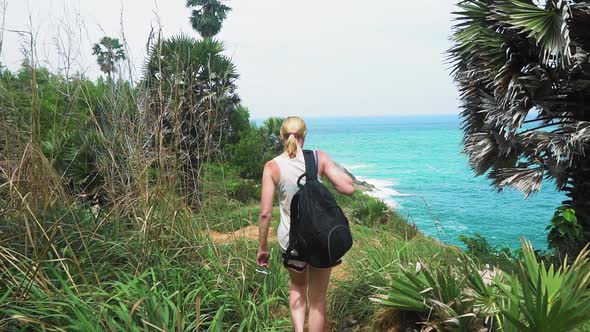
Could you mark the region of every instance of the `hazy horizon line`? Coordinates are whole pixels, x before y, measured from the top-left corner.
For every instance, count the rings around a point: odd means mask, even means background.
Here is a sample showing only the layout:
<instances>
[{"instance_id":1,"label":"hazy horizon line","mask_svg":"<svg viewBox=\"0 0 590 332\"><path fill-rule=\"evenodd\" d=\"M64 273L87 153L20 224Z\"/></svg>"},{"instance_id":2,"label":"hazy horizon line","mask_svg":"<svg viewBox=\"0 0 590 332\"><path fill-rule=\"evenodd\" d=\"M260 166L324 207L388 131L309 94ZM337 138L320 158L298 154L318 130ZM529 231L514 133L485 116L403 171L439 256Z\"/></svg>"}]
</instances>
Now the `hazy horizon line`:
<instances>
[{"instance_id":1,"label":"hazy horizon line","mask_svg":"<svg viewBox=\"0 0 590 332\"><path fill-rule=\"evenodd\" d=\"M321 116L313 115L309 116L303 115L297 115L304 119L334 119L367 118L392 118L415 117L451 117L456 116L457 118L461 117L459 113L423 113L419 114L392 114L370 115L328 115ZM258 116L249 118L251 121L264 120L273 117L285 117L287 116L274 115L270 116Z\"/></svg>"}]
</instances>

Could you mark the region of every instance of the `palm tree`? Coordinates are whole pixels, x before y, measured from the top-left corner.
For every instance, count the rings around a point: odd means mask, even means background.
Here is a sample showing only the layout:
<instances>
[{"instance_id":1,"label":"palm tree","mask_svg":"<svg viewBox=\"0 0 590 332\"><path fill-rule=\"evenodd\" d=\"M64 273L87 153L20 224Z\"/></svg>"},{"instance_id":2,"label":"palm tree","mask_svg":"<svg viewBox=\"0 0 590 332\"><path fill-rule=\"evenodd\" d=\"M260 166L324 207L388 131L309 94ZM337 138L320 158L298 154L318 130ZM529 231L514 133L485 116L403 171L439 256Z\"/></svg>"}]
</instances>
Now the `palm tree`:
<instances>
[{"instance_id":1,"label":"palm tree","mask_svg":"<svg viewBox=\"0 0 590 332\"><path fill-rule=\"evenodd\" d=\"M497 188L512 186L528 195L539 190L543 179L553 179L559 191L566 191L568 198L563 204L573 208L584 231L582 244L590 241L590 66L588 54L590 50L590 1L547 0L544 4L537 4L530 0L464 0L459 3L453 31L453 45L448 54L453 67L453 76L459 88L462 106L464 152L477 175L487 174Z\"/></svg>"},{"instance_id":2,"label":"palm tree","mask_svg":"<svg viewBox=\"0 0 590 332\"><path fill-rule=\"evenodd\" d=\"M117 38L112 38L105 36L97 43L93 47L93 55L97 55L97 62L100 67L101 71L105 73L109 78L111 74L117 71L116 64L120 61L126 59L125 51L123 50L123 46Z\"/></svg>"},{"instance_id":3,"label":"palm tree","mask_svg":"<svg viewBox=\"0 0 590 332\"><path fill-rule=\"evenodd\" d=\"M198 40L182 35L158 42L152 48L144 70L145 74L144 80L147 88L146 108L154 126L151 141L155 144L161 144L159 151L167 150L173 153L179 167L182 194L186 197L187 204L195 210L200 209L201 182L200 176L203 163L213 152L220 152L223 136L223 130L229 125L228 116L239 104L235 83L238 77L235 67L229 58L222 54L223 46L220 42L210 39ZM168 159L168 156L160 156L160 160Z\"/></svg>"},{"instance_id":4,"label":"palm tree","mask_svg":"<svg viewBox=\"0 0 590 332\"><path fill-rule=\"evenodd\" d=\"M280 135L280 131L282 124L284 120L282 117L270 117L264 121L260 129L265 137L266 137L268 141L272 143L273 153L277 154L283 152L283 146L282 141Z\"/></svg>"},{"instance_id":5,"label":"palm tree","mask_svg":"<svg viewBox=\"0 0 590 332\"><path fill-rule=\"evenodd\" d=\"M209 38L214 36L219 33L221 29L228 12L232 9L218 0L187 0L186 4L187 8L194 8L190 20L192 27L204 38Z\"/></svg>"}]
</instances>

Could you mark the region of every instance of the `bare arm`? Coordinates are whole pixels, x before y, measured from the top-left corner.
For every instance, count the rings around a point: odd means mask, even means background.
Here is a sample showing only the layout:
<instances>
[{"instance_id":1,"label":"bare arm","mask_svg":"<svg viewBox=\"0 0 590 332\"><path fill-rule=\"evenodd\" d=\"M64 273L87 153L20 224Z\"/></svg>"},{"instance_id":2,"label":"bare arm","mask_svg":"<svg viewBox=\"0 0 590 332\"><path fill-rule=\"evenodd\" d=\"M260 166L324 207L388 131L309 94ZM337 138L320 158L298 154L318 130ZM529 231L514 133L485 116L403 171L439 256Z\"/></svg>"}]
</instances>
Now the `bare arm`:
<instances>
[{"instance_id":1,"label":"bare arm","mask_svg":"<svg viewBox=\"0 0 590 332\"><path fill-rule=\"evenodd\" d=\"M274 196L275 186L273 171L277 166L272 160L266 163L263 171L262 180L262 188L259 221L259 251L268 251L268 245L267 240L269 231L269 227L272 216L273 200Z\"/></svg>"},{"instance_id":2,"label":"bare arm","mask_svg":"<svg viewBox=\"0 0 590 332\"><path fill-rule=\"evenodd\" d=\"M320 167L319 166L320 170L323 170L323 175L327 176L327 177L337 191L343 194L348 195L352 195L354 192L354 186L352 178L347 174L337 167L330 157L322 151L318 151Z\"/></svg>"}]
</instances>

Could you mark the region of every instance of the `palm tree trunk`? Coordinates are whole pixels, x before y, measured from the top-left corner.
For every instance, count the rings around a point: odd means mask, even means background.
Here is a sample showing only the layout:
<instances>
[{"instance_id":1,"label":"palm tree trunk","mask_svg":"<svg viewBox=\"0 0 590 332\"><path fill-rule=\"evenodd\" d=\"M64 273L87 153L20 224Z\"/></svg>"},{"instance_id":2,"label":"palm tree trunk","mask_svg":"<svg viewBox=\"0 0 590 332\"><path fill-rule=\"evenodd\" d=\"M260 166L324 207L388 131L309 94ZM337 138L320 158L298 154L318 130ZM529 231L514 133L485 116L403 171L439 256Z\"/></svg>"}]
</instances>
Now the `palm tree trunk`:
<instances>
[{"instance_id":1,"label":"palm tree trunk","mask_svg":"<svg viewBox=\"0 0 590 332\"><path fill-rule=\"evenodd\" d=\"M568 187L566 188L569 199L564 201L564 205L570 206L575 210L578 223L583 227L583 234L581 242L578 245L577 251L581 250L586 244L590 243L590 148L586 148L580 159L572 170L572 175Z\"/></svg>"}]
</instances>

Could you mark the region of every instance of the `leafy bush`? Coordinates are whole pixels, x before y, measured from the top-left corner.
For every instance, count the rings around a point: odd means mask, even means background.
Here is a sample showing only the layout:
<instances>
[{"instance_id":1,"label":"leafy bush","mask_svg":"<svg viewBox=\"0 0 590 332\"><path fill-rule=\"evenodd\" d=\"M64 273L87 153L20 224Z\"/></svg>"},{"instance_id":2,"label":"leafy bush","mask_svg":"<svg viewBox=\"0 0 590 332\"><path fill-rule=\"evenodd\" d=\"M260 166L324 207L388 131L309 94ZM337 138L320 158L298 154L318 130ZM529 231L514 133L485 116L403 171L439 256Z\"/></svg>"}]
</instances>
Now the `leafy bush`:
<instances>
[{"instance_id":1,"label":"leafy bush","mask_svg":"<svg viewBox=\"0 0 590 332\"><path fill-rule=\"evenodd\" d=\"M566 206L559 206L556 210L551 220L551 224L545 229L549 232L547 236L549 248L558 250L562 256L569 254L570 255L580 250L577 245L582 239L582 226L577 222L577 218L574 209Z\"/></svg>"},{"instance_id":2,"label":"leafy bush","mask_svg":"<svg viewBox=\"0 0 590 332\"><path fill-rule=\"evenodd\" d=\"M247 179L260 179L262 175L263 169L266 162L272 159L275 155L273 151L271 142L266 137L260 129L251 129L241 138L239 142L231 147L231 157L230 161L239 171L240 176Z\"/></svg>"},{"instance_id":3,"label":"leafy bush","mask_svg":"<svg viewBox=\"0 0 590 332\"><path fill-rule=\"evenodd\" d=\"M264 164L283 151L283 146L280 137L280 130L283 120L281 117L273 117L266 119L259 129L253 123L247 128L244 127L244 118L247 118L243 110L239 111L235 116L234 122L233 126L237 126L240 130L237 135L232 136L234 142L238 136L239 140L229 146L231 164L238 168L240 176L247 179L261 179Z\"/></svg>"},{"instance_id":4,"label":"leafy bush","mask_svg":"<svg viewBox=\"0 0 590 332\"><path fill-rule=\"evenodd\" d=\"M230 111L228 118L228 127L224 133L225 144L234 144L238 143L242 136L249 131L251 127L250 120L250 115L249 110L245 106L240 105Z\"/></svg>"},{"instance_id":5,"label":"leafy bush","mask_svg":"<svg viewBox=\"0 0 590 332\"><path fill-rule=\"evenodd\" d=\"M470 264L466 264L470 269L467 274L461 277L459 273L447 268L431 269L425 265L418 263L414 268L402 268L402 275L394 277L387 294L372 299L382 305L405 311L416 313L420 320L415 324L424 324L430 328L437 330L477 331L484 327L485 313L476 311L476 304L465 290L469 283L467 276L482 279L478 271ZM480 279L478 283L484 283Z\"/></svg>"},{"instance_id":6,"label":"leafy bush","mask_svg":"<svg viewBox=\"0 0 590 332\"><path fill-rule=\"evenodd\" d=\"M388 222L391 215L390 209L382 200L369 196L365 197L365 199L356 201L352 209L352 215L362 224L369 226L373 226L379 224L384 224Z\"/></svg>"},{"instance_id":7,"label":"leafy bush","mask_svg":"<svg viewBox=\"0 0 590 332\"><path fill-rule=\"evenodd\" d=\"M240 202L247 203L259 200L261 195L261 185L255 181L251 180L242 180L234 183L228 191L230 197L235 199Z\"/></svg>"},{"instance_id":8,"label":"leafy bush","mask_svg":"<svg viewBox=\"0 0 590 332\"><path fill-rule=\"evenodd\" d=\"M222 164L210 164L205 165L203 173L204 182L203 183L203 192L205 197L210 198L215 197L217 201L227 198L236 200L241 203L249 203L260 200L261 186L259 181L248 179L242 179L239 175L239 171L237 167L228 163ZM222 210L225 207L221 206Z\"/></svg>"},{"instance_id":9,"label":"leafy bush","mask_svg":"<svg viewBox=\"0 0 590 332\"><path fill-rule=\"evenodd\" d=\"M582 250L571 265L567 262L558 268L546 264L538 259L530 243L526 242L523 246L524 259L519 261L514 274L507 274L493 283L500 289L502 296L500 305L501 311L500 320L507 331L570 331L590 321L590 266L588 262L588 250Z\"/></svg>"},{"instance_id":10,"label":"leafy bush","mask_svg":"<svg viewBox=\"0 0 590 332\"><path fill-rule=\"evenodd\" d=\"M391 215L388 222L383 226L384 231L389 231L396 235L400 240L408 241L422 235L419 230L415 223L411 222L407 219L403 217L395 211L391 211Z\"/></svg>"},{"instance_id":11,"label":"leafy bush","mask_svg":"<svg viewBox=\"0 0 590 332\"><path fill-rule=\"evenodd\" d=\"M467 255L481 263L499 267L503 270L508 270L512 268L513 261L518 254L518 251L513 253L509 247L491 246L485 237L478 233L475 233L471 236L463 235L459 235L459 240L465 244Z\"/></svg>"},{"instance_id":12,"label":"leafy bush","mask_svg":"<svg viewBox=\"0 0 590 332\"><path fill-rule=\"evenodd\" d=\"M588 262L588 250L583 250L572 265L565 264L556 269L553 265L547 265L539 259L529 242L524 242L522 248L523 258L515 264L513 273L493 271L480 271L477 265L467 257L463 257L454 265L450 264L445 267L431 268L422 264L418 265L415 272L402 266L403 275L394 275L390 285L382 289L383 293L373 299L381 305L415 313L420 317L419 323L437 330L470 331L485 329L490 331L494 325L504 331L570 331L590 322L590 266ZM488 274L488 278L482 278L483 274Z\"/></svg>"}]
</instances>

